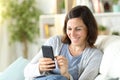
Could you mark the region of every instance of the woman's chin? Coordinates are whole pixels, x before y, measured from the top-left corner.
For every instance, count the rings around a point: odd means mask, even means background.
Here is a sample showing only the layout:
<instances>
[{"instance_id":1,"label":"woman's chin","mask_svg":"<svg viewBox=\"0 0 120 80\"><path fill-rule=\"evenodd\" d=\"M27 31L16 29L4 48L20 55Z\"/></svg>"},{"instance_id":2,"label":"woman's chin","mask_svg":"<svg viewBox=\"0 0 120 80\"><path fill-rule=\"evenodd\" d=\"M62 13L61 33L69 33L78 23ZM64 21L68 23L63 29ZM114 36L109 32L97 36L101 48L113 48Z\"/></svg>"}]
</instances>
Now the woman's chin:
<instances>
[{"instance_id":1,"label":"woman's chin","mask_svg":"<svg viewBox=\"0 0 120 80\"><path fill-rule=\"evenodd\" d=\"M72 45L78 45L80 43L76 42L72 42Z\"/></svg>"}]
</instances>

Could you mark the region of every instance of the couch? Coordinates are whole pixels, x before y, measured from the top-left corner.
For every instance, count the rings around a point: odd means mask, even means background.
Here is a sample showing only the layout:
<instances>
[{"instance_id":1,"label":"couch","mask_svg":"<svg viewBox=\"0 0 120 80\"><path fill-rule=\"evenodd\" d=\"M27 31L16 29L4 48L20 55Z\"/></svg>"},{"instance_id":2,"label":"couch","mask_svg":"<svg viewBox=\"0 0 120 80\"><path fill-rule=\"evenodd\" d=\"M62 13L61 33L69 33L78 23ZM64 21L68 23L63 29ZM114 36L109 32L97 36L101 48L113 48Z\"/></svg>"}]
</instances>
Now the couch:
<instances>
[{"instance_id":1,"label":"couch","mask_svg":"<svg viewBox=\"0 0 120 80\"><path fill-rule=\"evenodd\" d=\"M95 44L97 48L101 49L104 52L102 62L101 60L100 70L100 74L97 76L95 80L120 80L120 68L119 70L120 66L120 36L108 35L110 36L106 35L99 35L99 36ZM0 74L0 80L24 80L24 76L23 74L24 68L28 63L29 61L25 59L22 57L19 58L9 66L6 70L1 73Z\"/></svg>"},{"instance_id":2,"label":"couch","mask_svg":"<svg viewBox=\"0 0 120 80\"><path fill-rule=\"evenodd\" d=\"M100 67L100 73L96 78L95 80L120 80L120 36L111 35L113 36L109 35L111 36L100 35L102 36L99 36L95 44L98 48L102 50L104 54L103 55L102 61Z\"/></svg>"}]
</instances>

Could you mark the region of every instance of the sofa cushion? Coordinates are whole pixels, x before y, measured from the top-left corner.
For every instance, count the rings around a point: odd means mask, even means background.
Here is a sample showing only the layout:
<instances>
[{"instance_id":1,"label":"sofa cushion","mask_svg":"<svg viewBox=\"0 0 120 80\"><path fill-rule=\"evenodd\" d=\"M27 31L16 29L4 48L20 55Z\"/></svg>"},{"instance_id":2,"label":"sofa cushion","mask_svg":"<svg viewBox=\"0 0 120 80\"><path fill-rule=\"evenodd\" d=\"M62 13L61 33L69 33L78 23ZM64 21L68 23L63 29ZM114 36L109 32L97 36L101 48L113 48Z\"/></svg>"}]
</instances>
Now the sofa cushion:
<instances>
[{"instance_id":1,"label":"sofa cushion","mask_svg":"<svg viewBox=\"0 0 120 80\"><path fill-rule=\"evenodd\" d=\"M97 38L102 40L97 40L96 45L97 47L101 49L104 53L102 61L100 67L100 75L96 78L100 78L100 77L103 79L95 79L98 80L106 80L110 78L115 78L120 77L120 68L119 70L120 66L119 62L120 60L120 36L106 36L102 37L104 36L99 36L99 38Z\"/></svg>"},{"instance_id":2,"label":"sofa cushion","mask_svg":"<svg viewBox=\"0 0 120 80\"><path fill-rule=\"evenodd\" d=\"M0 80L24 80L24 73L23 75L24 67L28 64L28 60L27 60L22 57L19 58L15 61L3 72L2 73L0 76Z\"/></svg>"}]
</instances>

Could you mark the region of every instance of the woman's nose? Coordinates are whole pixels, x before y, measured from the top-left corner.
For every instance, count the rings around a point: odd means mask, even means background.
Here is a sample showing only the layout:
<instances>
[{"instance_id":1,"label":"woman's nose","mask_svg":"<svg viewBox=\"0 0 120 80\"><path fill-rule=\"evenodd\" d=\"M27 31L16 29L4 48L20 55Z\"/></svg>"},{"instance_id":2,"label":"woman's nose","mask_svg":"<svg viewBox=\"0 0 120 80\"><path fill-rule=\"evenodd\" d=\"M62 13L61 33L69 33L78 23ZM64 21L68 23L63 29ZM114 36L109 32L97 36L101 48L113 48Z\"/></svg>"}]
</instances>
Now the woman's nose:
<instances>
[{"instance_id":1,"label":"woman's nose","mask_svg":"<svg viewBox=\"0 0 120 80\"><path fill-rule=\"evenodd\" d=\"M76 33L75 30L72 30L71 32L71 36L75 36Z\"/></svg>"}]
</instances>

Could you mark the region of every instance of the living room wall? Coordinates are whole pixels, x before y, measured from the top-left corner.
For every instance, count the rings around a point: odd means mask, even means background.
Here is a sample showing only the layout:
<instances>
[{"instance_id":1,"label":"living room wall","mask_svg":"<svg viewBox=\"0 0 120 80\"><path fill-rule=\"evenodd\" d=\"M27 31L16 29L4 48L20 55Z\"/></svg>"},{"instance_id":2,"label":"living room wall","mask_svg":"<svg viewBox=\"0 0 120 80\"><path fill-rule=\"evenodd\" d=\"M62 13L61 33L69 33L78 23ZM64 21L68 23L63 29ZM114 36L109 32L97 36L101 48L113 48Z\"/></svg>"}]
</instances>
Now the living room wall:
<instances>
[{"instance_id":1,"label":"living room wall","mask_svg":"<svg viewBox=\"0 0 120 80\"><path fill-rule=\"evenodd\" d=\"M35 0L37 1L37 5L40 10L45 14L50 14L54 13L55 5L55 1L57 0Z\"/></svg>"}]
</instances>

